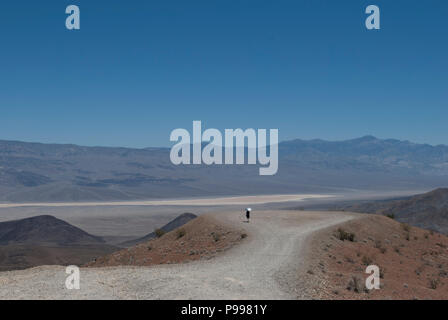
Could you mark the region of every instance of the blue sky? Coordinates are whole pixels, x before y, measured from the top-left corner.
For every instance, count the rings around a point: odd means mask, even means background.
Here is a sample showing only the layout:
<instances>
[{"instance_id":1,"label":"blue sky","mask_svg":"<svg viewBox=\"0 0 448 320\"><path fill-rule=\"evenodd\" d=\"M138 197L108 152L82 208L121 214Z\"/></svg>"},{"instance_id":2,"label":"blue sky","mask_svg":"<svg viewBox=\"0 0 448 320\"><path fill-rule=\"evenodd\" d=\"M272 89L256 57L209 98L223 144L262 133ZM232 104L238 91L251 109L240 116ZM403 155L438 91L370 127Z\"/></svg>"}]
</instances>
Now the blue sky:
<instances>
[{"instance_id":1,"label":"blue sky","mask_svg":"<svg viewBox=\"0 0 448 320\"><path fill-rule=\"evenodd\" d=\"M176 128L191 128L192 120L201 120L206 127L223 128L278 128L280 140L321 138L331 140L347 139L370 134L383 138L395 138L434 144L448 143L448 40L448 2L444 0L424 1L347 1L262 0L122 1L77 0L63 1L18 1L2 1L0 8L0 139L129 147L168 146L170 131ZM366 15L364 11L368 4L377 4L381 10L381 31L368 31L364 25ZM81 31L68 31L65 27L65 7L71 4L79 5L81 12Z\"/></svg>"}]
</instances>

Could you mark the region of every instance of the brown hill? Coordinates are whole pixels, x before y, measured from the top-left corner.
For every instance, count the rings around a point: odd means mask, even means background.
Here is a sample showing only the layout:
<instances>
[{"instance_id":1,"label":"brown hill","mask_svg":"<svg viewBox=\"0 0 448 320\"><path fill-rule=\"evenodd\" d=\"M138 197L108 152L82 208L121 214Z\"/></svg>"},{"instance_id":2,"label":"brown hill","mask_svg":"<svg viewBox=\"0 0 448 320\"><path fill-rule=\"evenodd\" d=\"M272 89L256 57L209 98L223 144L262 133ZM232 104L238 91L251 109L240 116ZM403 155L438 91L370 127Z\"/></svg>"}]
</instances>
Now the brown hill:
<instances>
[{"instance_id":1,"label":"brown hill","mask_svg":"<svg viewBox=\"0 0 448 320\"><path fill-rule=\"evenodd\" d=\"M372 215L367 216L347 222L337 227L333 227L315 234L311 242L310 253L311 260L306 277L315 287L315 298L324 299L448 299L448 240L447 236L397 222L387 217ZM380 281L382 289L369 291L365 289L365 281L368 276L365 272L366 266L372 264L376 265L380 268L381 276ZM354 237L353 241L349 241L350 235ZM346 237L345 241L340 239Z\"/></svg>"},{"instance_id":2,"label":"brown hill","mask_svg":"<svg viewBox=\"0 0 448 320\"><path fill-rule=\"evenodd\" d=\"M70 245L103 244L104 240L99 237L94 236L64 221L49 215L42 215L23 219L4 222L0 222L0 245L17 244L48 245L48 244L60 246Z\"/></svg>"},{"instance_id":3,"label":"brown hill","mask_svg":"<svg viewBox=\"0 0 448 320\"><path fill-rule=\"evenodd\" d=\"M63 265L73 264L80 265L89 261L98 256L110 253L117 250L118 248L105 244L104 240L99 237L91 235L84 231L64 221L48 215L43 215L24 219L4 222L0 222L0 271L22 269L42 265L50 265L54 264Z\"/></svg>"},{"instance_id":4,"label":"brown hill","mask_svg":"<svg viewBox=\"0 0 448 320\"><path fill-rule=\"evenodd\" d=\"M363 203L355 203L342 208L349 211L364 213L373 213L392 216L399 221L423 228L432 230L448 234L448 188L440 188L427 193L413 196L409 198L397 200L379 201Z\"/></svg>"},{"instance_id":5,"label":"brown hill","mask_svg":"<svg viewBox=\"0 0 448 320\"><path fill-rule=\"evenodd\" d=\"M121 250L99 258L87 264L88 267L100 267L126 265L141 266L146 266L158 264L179 263L197 260L203 258L209 258L231 247L246 237L246 235L243 230L237 230L208 215L203 215L189 222L183 226L165 234L159 234L159 237L137 245L130 248Z\"/></svg>"}]
</instances>

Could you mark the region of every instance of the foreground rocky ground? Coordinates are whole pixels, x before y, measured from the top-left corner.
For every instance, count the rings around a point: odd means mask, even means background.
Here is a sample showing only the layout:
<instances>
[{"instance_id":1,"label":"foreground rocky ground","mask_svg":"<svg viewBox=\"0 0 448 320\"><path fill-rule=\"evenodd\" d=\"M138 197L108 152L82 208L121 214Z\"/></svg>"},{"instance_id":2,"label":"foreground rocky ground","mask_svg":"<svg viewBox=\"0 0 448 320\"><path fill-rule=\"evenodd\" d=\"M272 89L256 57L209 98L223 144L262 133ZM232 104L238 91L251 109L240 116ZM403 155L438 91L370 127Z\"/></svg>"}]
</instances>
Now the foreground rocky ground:
<instances>
[{"instance_id":1,"label":"foreground rocky ground","mask_svg":"<svg viewBox=\"0 0 448 320\"><path fill-rule=\"evenodd\" d=\"M319 232L313 235L310 247L310 262L306 275L315 285L314 298L323 299L448 299L448 237L437 233L400 223L384 216L370 215L361 215L360 218ZM365 280L368 276L365 272L367 265L377 265L380 269L380 276L381 290L365 290Z\"/></svg>"},{"instance_id":2,"label":"foreground rocky ground","mask_svg":"<svg viewBox=\"0 0 448 320\"><path fill-rule=\"evenodd\" d=\"M397 222L388 217L340 212L272 211L257 211L249 223L237 212L224 212L202 216L177 229L148 242L101 257L81 269L81 290L66 290L65 285L65 266L46 266L25 270L0 273L0 299L7 299L448 299L447 269L448 265L448 237ZM366 265L379 265L381 272L381 289L368 291L365 287Z\"/></svg>"},{"instance_id":3,"label":"foreground rocky ground","mask_svg":"<svg viewBox=\"0 0 448 320\"><path fill-rule=\"evenodd\" d=\"M7 299L285 299L310 298L312 286L303 276L307 260L306 240L314 232L352 219L356 216L346 213L328 212L278 211L264 211L255 213L250 223L245 223L241 214L233 212L225 212L214 214L212 219L231 232L230 238L241 237L243 230L247 236L237 245L211 259L204 258L187 263L158 265L154 266L123 266L96 268L81 268L81 290L66 290L65 285L65 268L58 266L47 266L25 270L0 273L0 299ZM98 264L114 263L122 259L129 264L129 257L134 257L136 261L145 262L139 251L134 255L127 255L98 259ZM164 246L169 240L180 243L185 236L177 238L176 230L164 240L158 239ZM208 231L203 233L215 241ZM171 260L175 257L167 253Z\"/></svg>"}]
</instances>

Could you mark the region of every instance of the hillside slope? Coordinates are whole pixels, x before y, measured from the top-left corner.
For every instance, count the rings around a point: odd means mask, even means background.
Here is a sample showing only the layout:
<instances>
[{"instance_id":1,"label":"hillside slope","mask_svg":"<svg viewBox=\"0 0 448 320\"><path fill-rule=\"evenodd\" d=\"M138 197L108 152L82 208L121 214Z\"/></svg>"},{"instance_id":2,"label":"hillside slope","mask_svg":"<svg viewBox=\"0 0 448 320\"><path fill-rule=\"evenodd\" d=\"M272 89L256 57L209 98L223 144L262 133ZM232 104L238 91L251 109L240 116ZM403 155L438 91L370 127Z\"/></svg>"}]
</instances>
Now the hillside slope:
<instances>
[{"instance_id":1,"label":"hillside slope","mask_svg":"<svg viewBox=\"0 0 448 320\"><path fill-rule=\"evenodd\" d=\"M169 232L184 225L197 217L195 214L189 213L183 213L165 225L160 228L161 231L165 233ZM126 247L137 245L137 244L148 241L157 237L156 232L152 232L150 233L137 239L132 240L121 243L120 245Z\"/></svg>"},{"instance_id":2,"label":"hillside slope","mask_svg":"<svg viewBox=\"0 0 448 320\"><path fill-rule=\"evenodd\" d=\"M387 217L365 214L363 218L353 220L319 232L314 235L309 248L310 261L306 275L310 283L314 283L314 298L323 299L448 299L448 237L437 233L400 223ZM380 289L368 291L365 287L365 281L367 277L365 270L368 265L377 265L380 269ZM354 241L341 240L341 234L350 234L354 235Z\"/></svg>"},{"instance_id":3,"label":"hillside slope","mask_svg":"<svg viewBox=\"0 0 448 320\"><path fill-rule=\"evenodd\" d=\"M103 244L104 240L99 237L94 236L64 221L49 215L42 215L23 219L4 222L0 222L0 245L17 244L50 245L55 245L59 246L72 245Z\"/></svg>"},{"instance_id":4,"label":"hillside slope","mask_svg":"<svg viewBox=\"0 0 448 320\"><path fill-rule=\"evenodd\" d=\"M221 223L212 216L204 215L194 219L178 228L174 228L159 237L150 238L147 240L132 247L115 252L109 255L97 258L92 262L86 265L90 267L99 267L127 265L138 266L145 266L169 263L177 263L197 260L203 258L209 258L220 252L230 248L241 241L247 236L244 231L235 229Z\"/></svg>"},{"instance_id":5,"label":"hillside slope","mask_svg":"<svg viewBox=\"0 0 448 320\"><path fill-rule=\"evenodd\" d=\"M64 221L48 215L43 215L24 219L4 222L0 222L0 271L8 270L23 269L41 265L51 265L55 264L62 265L72 264L79 265L87 262L99 256L107 254L117 250L118 248L106 244L102 238L90 234Z\"/></svg>"},{"instance_id":6,"label":"hillside slope","mask_svg":"<svg viewBox=\"0 0 448 320\"><path fill-rule=\"evenodd\" d=\"M344 207L345 210L363 213L373 213L385 215L393 215L399 221L423 228L437 231L448 235L448 188L440 188L430 192L399 200L393 200L369 202L365 203L353 204Z\"/></svg>"}]
</instances>

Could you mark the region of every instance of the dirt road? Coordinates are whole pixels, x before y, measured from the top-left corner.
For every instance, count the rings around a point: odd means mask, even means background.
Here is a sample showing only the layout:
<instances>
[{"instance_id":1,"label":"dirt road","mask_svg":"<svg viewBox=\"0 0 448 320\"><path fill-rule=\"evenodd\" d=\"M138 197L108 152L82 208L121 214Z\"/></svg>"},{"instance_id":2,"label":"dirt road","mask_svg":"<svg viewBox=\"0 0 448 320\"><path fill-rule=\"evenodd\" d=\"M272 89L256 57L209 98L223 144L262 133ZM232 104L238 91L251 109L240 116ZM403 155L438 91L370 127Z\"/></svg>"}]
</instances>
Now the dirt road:
<instances>
[{"instance_id":1,"label":"dirt road","mask_svg":"<svg viewBox=\"0 0 448 320\"><path fill-rule=\"evenodd\" d=\"M210 260L205 260L177 265L166 265L151 267L121 267L81 269L81 290L66 290L65 285L65 268L57 266L40 267L27 270L0 273L0 299L285 299L306 298L308 288L300 286L299 278L304 268L306 253L306 238L313 232L355 218L354 214L330 212L277 211L262 211L254 213L250 223L244 223L241 213L225 212L214 215L226 223L245 228L249 236L243 243Z\"/></svg>"}]
</instances>

